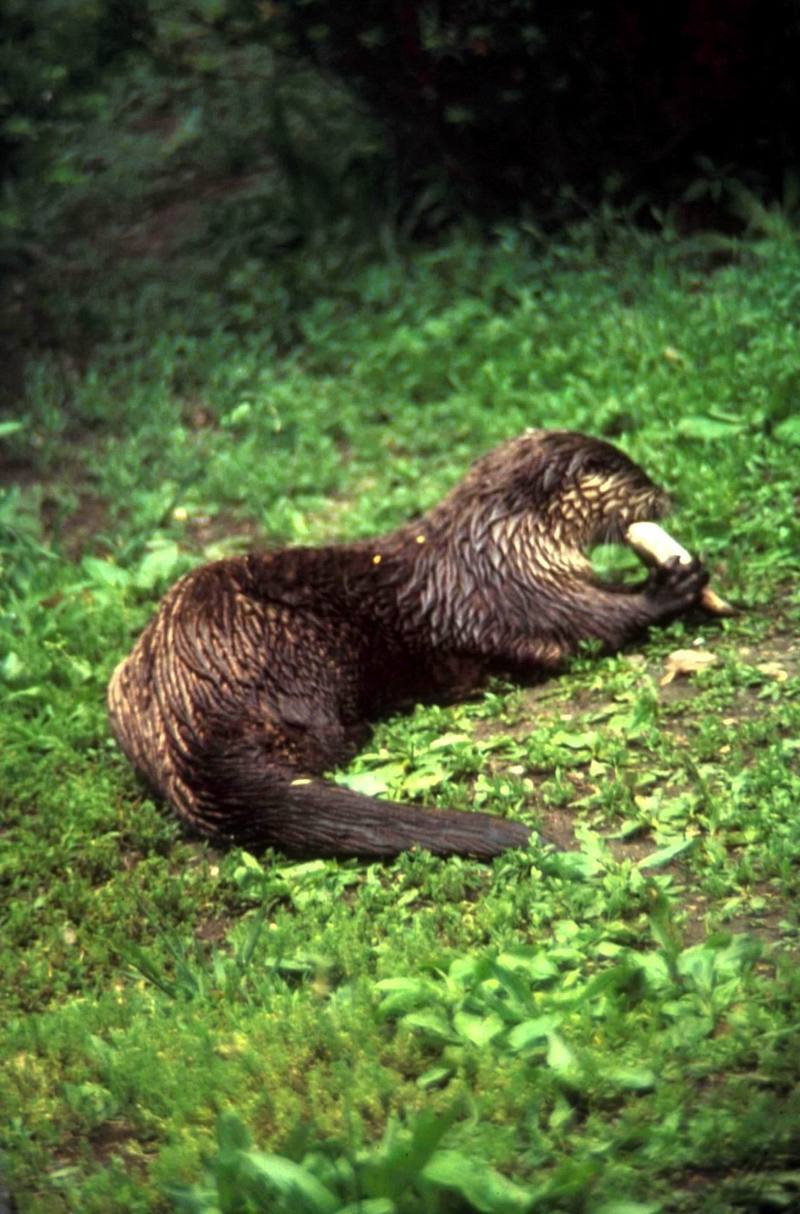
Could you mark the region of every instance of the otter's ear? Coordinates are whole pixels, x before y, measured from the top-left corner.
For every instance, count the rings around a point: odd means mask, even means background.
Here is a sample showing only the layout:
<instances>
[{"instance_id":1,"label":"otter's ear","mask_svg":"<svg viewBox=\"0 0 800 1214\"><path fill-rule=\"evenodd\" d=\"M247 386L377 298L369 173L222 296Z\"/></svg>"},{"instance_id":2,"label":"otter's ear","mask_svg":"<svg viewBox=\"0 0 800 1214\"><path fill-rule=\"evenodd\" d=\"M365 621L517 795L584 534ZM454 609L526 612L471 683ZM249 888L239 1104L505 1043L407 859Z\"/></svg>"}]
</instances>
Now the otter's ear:
<instances>
[{"instance_id":1,"label":"otter's ear","mask_svg":"<svg viewBox=\"0 0 800 1214\"><path fill-rule=\"evenodd\" d=\"M593 440L589 440L577 435L564 434L556 436L561 441L553 444L553 448L544 459L536 463L534 473L542 491L548 495L565 490L585 476L608 471L608 455L599 453L595 448L599 445ZM609 449L612 456L616 454L613 449Z\"/></svg>"},{"instance_id":2,"label":"otter's ear","mask_svg":"<svg viewBox=\"0 0 800 1214\"><path fill-rule=\"evenodd\" d=\"M576 451L567 459L549 459L537 471L537 483L547 496L564 491L584 478L596 473L606 474L608 470L603 468L602 462L583 451Z\"/></svg>"},{"instance_id":3,"label":"otter's ear","mask_svg":"<svg viewBox=\"0 0 800 1214\"><path fill-rule=\"evenodd\" d=\"M538 484L544 492L549 495L556 491L563 485L565 477L563 465L556 461L550 461L545 463L543 467L537 469L538 475L536 479Z\"/></svg>"},{"instance_id":4,"label":"otter's ear","mask_svg":"<svg viewBox=\"0 0 800 1214\"><path fill-rule=\"evenodd\" d=\"M545 511L553 498L557 497L562 487L562 479L557 470L545 463L516 469L513 475L507 478L502 491L502 498L505 509L512 513L523 513L530 514Z\"/></svg>"}]
</instances>

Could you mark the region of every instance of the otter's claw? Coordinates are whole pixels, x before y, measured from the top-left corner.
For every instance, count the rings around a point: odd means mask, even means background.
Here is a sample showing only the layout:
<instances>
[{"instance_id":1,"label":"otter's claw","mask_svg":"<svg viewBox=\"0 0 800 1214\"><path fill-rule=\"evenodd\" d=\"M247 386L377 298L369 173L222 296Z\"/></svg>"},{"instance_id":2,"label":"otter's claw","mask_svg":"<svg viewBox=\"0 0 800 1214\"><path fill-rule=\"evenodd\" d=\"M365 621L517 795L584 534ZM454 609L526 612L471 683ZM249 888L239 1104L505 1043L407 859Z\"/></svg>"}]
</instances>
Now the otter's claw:
<instances>
[{"instance_id":1,"label":"otter's claw","mask_svg":"<svg viewBox=\"0 0 800 1214\"><path fill-rule=\"evenodd\" d=\"M656 618L664 619L688 610L700 602L703 590L709 579L709 573L697 558L685 563L680 557L674 556L663 565L653 568L649 576L645 592L655 611Z\"/></svg>"},{"instance_id":2,"label":"otter's claw","mask_svg":"<svg viewBox=\"0 0 800 1214\"><path fill-rule=\"evenodd\" d=\"M683 565L690 565L693 559L688 551L657 523L650 521L641 521L630 524L625 534L625 539L649 566L665 567L672 558L677 558ZM708 585L703 588L700 598L700 605L708 612L715 615L733 615L735 610Z\"/></svg>"}]
</instances>

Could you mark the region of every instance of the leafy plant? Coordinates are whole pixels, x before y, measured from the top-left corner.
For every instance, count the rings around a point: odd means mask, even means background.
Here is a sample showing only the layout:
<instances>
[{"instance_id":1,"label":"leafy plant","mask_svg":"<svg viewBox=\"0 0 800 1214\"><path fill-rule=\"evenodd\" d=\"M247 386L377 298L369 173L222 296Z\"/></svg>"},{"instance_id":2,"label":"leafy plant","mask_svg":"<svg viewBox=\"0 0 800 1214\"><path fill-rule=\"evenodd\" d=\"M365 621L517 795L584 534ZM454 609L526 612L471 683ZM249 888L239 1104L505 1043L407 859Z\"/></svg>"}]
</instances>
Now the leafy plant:
<instances>
[{"instance_id":1,"label":"leafy plant","mask_svg":"<svg viewBox=\"0 0 800 1214\"><path fill-rule=\"evenodd\" d=\"M196 1186L171 1189L176 1209L199 1214L216 1210L229 1214L244 1208L290 1214L392 1214L423 1209L433 1214L451 1207L446 1194L459 1194L463 1209L489 1214L505 1214L528 1209L534 1193L464 1154L439 1147L458 1114L454 1108L443 1115L420 1114L405 1126L391 1122L378 1146L351 1156L334 1153L335 1147L318 1146L305 1153L299 1161L254 1150L245 1129L234 1113L220 1116L217 1131L218 1152L209 1165L207 1179Z\"/></svg>"}]
</instances>

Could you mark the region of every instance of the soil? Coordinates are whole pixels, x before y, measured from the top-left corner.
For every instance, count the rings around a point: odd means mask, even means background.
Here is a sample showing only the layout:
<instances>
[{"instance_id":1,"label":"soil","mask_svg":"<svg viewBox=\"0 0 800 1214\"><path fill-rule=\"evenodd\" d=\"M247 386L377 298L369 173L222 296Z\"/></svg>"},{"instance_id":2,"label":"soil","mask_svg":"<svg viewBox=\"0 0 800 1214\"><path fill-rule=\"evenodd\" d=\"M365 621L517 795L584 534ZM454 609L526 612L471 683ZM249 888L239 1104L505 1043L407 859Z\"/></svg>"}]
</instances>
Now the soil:
<instances>
[{"instance_id":1,"label":"soil","mask_svg":"<svg viewBox=\"0 0 800 1214\"><path fill-rule=\"evenodd\" d=\"M800 638L781 621L781 604L776 602L770 609L769 624L764 639L739 648L737 652L743 661L778 683L800 676ZM522 695L519 712L520 722L504 729L504 733L519 736L536 727L536 723L556 716L567 725L587 712L596 713L614 704L600 691L584 692L567 704L555 701L552 692L553 682L527 689ZM706 915L712 904L703 894L688 888L687 869L678 858L657 871L671 875L677 887L684 886L683 905L686 916L683 932L687 945L704 938L707 930ZM572 807L555 808L539 804L540 837L559 851L580 851L582 846L575 829L581 820ZM737 915L726 920L726 930L741 931L772 941L783 939L780 923L786 916L785 907L775 905L774 890L753 888L751 893L763 896L768 905L758 914ZM650 673L660 703L671 706L692 700L698 692L690 674L676 676L670 683L662 684L664 667L648 661L641 654L628 654L628 660ZM647 831L623 839L605 836L604 844L616 860L637 864L655 851L657 844ZM758 698L764 684L739 690L730 711L731 727L742 721L756 717L763 712L763 699ZM575 799L591 794L592 787L577 768L567 775L575 783ZM680 718L666 716L663 729L681 729ZM485 737L493 732L492 724L488 722L478 729ZM539 775L532 773L535 785Z\"/></svg>"}]
</instances>

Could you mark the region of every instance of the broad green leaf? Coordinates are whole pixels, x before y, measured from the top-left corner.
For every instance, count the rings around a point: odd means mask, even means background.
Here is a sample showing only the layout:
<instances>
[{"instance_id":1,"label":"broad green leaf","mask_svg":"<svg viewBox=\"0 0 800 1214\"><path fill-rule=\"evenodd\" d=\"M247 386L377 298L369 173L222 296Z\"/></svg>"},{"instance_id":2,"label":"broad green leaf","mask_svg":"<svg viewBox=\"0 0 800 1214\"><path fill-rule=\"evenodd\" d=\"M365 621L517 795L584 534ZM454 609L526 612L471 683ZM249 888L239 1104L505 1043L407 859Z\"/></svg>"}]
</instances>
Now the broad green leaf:
<instances>
[{"instance_id":1,"label":"broad green leaf","mask_svg":"<svg viewBox=\"0 0 800 1214\"><path fill-rule=\"evenodd\" d=\"M634 1091L649 1091L655 1087L656 1079L655 1073L648 1067L621 1067L603 1068L603 1077L615 1087L625 1090Z\"/></svg>"},{"instance_id":2,"label":"broad green leaf","mask_svg":"<svg viewBox=\"0 0 800 1214\"><path fill-rule=\"evenodd\" d=\"M708 993L713 989L717 975L716 955L715 950L704 945L690 947L682 952L678 960L678 971L692 983L695 988L702 992Z\"/></svg>"},{"instance_id":3,"label":"broad green leaf","mask_svg":"<svg viewBox=\"0 0 800 1214\"><path fill-rule=\"evenodd\" d=\"M387 1197L376 1197L372 1198L359 1199L344 1206L338 1207L336 1214L394 1214L397 1209L396 1203Z\"/></svg>"},{"instance_id":4,"label":"broad green leaf","mask_svg":"<svg viewBox=\"0 0 800 1214\"><path fill-rule=\"evenodd\" d=\"M584 852L558 852L551 857L549 862L553 869L565 880L582 880L594 876L598 870L598 860Z\"/></svg>"},{"instance_id":5,"label":"broad green leaf","mask_svg":"<svg viewBox=\"0 0 800 1214\"><path fill-rule=\"evenodd\" d=\"M246 401L240 403L222 417L220 423L221 426L227 428L233 428L249 420L253 411L253 407L250 402Z\"/></svg>"},{"instance_id":6,"label":"broad green leaf","mask_svg":"<svg viewBox=\"0 0 800 1214\"><path fill-rule=\"evenodd\" d=\"M655 991L661 991L670 984L670 969L665 957L662 953L650 952L646 953L639 952L628 954L627 960L643 973L649 986Z\"/></svg>"},{"instance_id":7,"label":"broad green leaf","mask_svg":"<svg viewBox=\"0 0 800 1214\"><path fill-rule=\"evenodd\" d=\"M373 1197L388 1197L403 1191L416 1181L423 1169L439 1149L441 1141L461 1114L461 1102L456 1100L441 1114L428 1108L415 1115L409 1125L403 1125L395 1118L390 1119L378 1148L362 1156L361 1177L365 1195Z\"/></svg>"},{"instance_id":8,"label":"broad green leaf","mask_svg":"<svg viewBox=\"0 0 800 1214\"><path fill-rule=\"evenodd\" d=\"M499 1016L492 1014L485 1016L476 1015L463 1011L455 1013L453 1020L454 1028L458 1034L478 1046L484 1046L502 1032L505 1026Z\"/></svg>"},{"instance_id":9,"label":"broad green leaf","mask_svg":"<svg viewBox=\"0 0 800 1214\"><path fill-rule=\"evenodd\" d=\"M553 745L559 745L571 749L577 750L592 749L597 743L600 735L595 731L571 732L562 729L555 731L550 740Z\"/></svg>"},{"instance_id":10,"label":"broad green leaf","mask_svg":"<svg viewBox=\"0 0 800 1214\"><path fill-rule=\"evenodd\" d=\"M337 774L337 782L354 791L370 796L376 796L386 792L390 786L403 777L406 771L406 765L402 763L392 762L368 771Z\"/></svg>"},{"instance_id":11,"label":"broad green leaf","mask_svg":"<svg viewBox=\"0 0 800 1214\"><path fill-rule=\"evenodd\" d=\"M95 669L91 663L78 655L69 655L68 659L70 668L79 682L87 682L95 676Z\"/></svg>"},{"instance_id":12,"label":"broad green leaf","mask_svg":"<svg viewBox=\"0 0 800 1214\"><path fill-rule=\"evenodd\" d=\"M337 776L336 782L354 791L370 797L378 796L386 792L388 787L388 781L377 773L373 772L355 772Z\"/></svg>"},{"instance_id":13,"label":"broad green leaf","mask_svg":"<svg viewBox=\"0 0 800 1214\"><path fill-rule=\"evenodd\" d=\"M679 434L685 437L711 441L721 439L728 438L732 435L740 432L746 428L743 424L721 420L703 415L688 415L679 419L676 429Z\"/></svg>"},{"instance_id":14,"label":"broad green leaf","mask_svg":"<svg viewBox=\"0 0 800 1214\"><path fill-rule=\"evenodd\" d=\"M782 442L792 446L800 446L800 416L794 416L785 419L776 426L774 432L775 437Z\"/></svg>"},{"instance_id":15,"label":"broad green leaf","mask_svg":"<svg viewBox=\"0 0 800 1214\"><path fill-rule=\"evenodd\" d=\"M534 1193L531 1189L514 1183L485 1164L458 1151L442 1150L435 1153L422 1172L425 1179L439 1186L454 1190L482 1214L512 1214L529 1210Z\"/></svg>"},{"instance_id":16,"label":"broad green leaf","mask_svg":"<svg viewBox=\"0 0 800 1214\"><path fill-rule=\"evenodd\" d=\"M438 1065L423 1072L416 1080L416 1086L423 1090L428 1090L442 1085L450 1078L453 1073L453 1068L448 1066Z\"/></svg>"},{"instance_id":17,"label":"broad green leaf","mask_svg":"<svg viewBox=\"0 0 800 1214\"><path fill-rule=\"evenodd\" d=\"M572 1050L557 1032L553 1032L548 1036L547 1064L556 1074L565 1079L574 1080L579 1070L577 1058Z\"/></svg>"},{"instance_id":18,"label":"broad green leaf","mask_svg":"<svg viewBox=\"0 0 800 1214\"><path fill-rule=\"evenodd\" d=\"M261 874L265 871L260 861L250 853L246 851L239 852L239 866L235 871L234 875L235 879L240 879L240 874L244 872Z\"/></svg>"},{"instance_id":19,"label":"broad green leaf","mask_svg":"<svg viewBox=\"0 0 800 1214\"><path fill-rule=\"evenodd\" d=\"M641 1202L623 1199L612 1199L611 1201L605 1202L601 1205L591 1207L590 1214L657 1214L664 1208L661 1202Z\"/></svg>"},{"instance_id":20,"label":"broad green leaf","mask_svg":"<svg viewBox=\"0 0 800 1214\"><path fill-rule=\"evenodd\" d=\"M452 1027L445 1017L433 1011L422 1011L404 1016L401 1023L405 1026L421 1030L424 1034L446 1042L454 1042L458 1040L453 1031Z\"/></svg>"},{"instance_id":21,"label":"broad green leaf","mask_svg":"<svg viewBox=\"0 0 800 1214\"><path fill-rule=\"evenodd\" d=\"M427 748L432 751L447 748L472 741L470 735L464 733L452 732L446 732L433 740Z\"/></svg>"},{"instance_id":22,"label":"broad green leaf","mask_svg":"<svg viewBox=\"0 0 800 1214\"><path fill-rule=\"evenodd\" d=\"M554 961L544 952L540 949L533 950L521 946L501 953L497 957L498 964L508 969L524 971L533 981L544 982L558 976L559 970Z\"/></svg>"},{"instance_id":23,"label":"broad green leaf","mask_svg":"<svg viewBox=\"0 0 800 1214\"><path fill-rule=\"evenodd\" d=\"M411 773L402 780L402 788L409 795L416 795L420 793L439 786L449 777L450 773L444 767L435 770L425 769Z\"/></svg>"},{"instance_id":24,"label":"broad green leaf","mask_svg":"<svg viewBox=\"0 0 800 1214\"><path fill-rule=\"evenodd\" d=\"M182 556L178 545L173 542L168 542L153 549L144 557L135 573L135 584L139 590L152 590L159 584L172 578L176 575L182 562Z\"/></svg>"},{"instance_id":25,"label":"broad green leaf","mask_svg":"<svg viewBox=\"0 0 800 1214\"><path fill-rule=\"evenodd\" d=\"M561 1016L554 1014L547 1014L539 1017L528 1019L515 1026L508 1035L508 1042L513 1050L522 1050L546 1040L555 1032L561 1022Z\"/></svg>"},{"instance_id":26,"label":"broad green leaf","mask_svg":"<svg viewBox=\"0 0 800 1214\"><path fill-rule=\"evenodd\" d=\"M380 1002L380 1014L386 1017L406 1012L422 1003L429 1003L439 1000L439 988L427 978L398 977L379 981L375 985L375 989L385 995Z\"/></svg>"},{"instance_id":27,"label":"broad green leaf","mask_svg":"<svg viewBox=\"0 0 800 1214\"><path fill-rule=\"evenodd\" d=\"M175 1210L183 1214L225 1214L220 1203L218 1186L207 1181L196 1185L187 1185L181 1182L165 1185L165 1192Z\"/></svg>"},{"instance_id":28,"label":"broad green leaf","mask_svg":"<svg viewBox=\"0 0 800 1214\"><path fill-rule=\"evenodd\" d=\"M130 575L128 571L121 568L109 560L103 560L90 556L84 556L81 562L81 567L92 581L104 586L124 588L130 584Z\"/></svg>"},{"instance_id":29,"label":"broad green leaf","mask_svg":"<svg viewBox=\"0 0 800 1214\"><path fill-rule=\"evenodd\" d=\"M491 958L472 955L466 955L454 959L448 970L448 978L459 987L468 988L491 976L492 968Z\"/></svg>"},{"instance_id":30,"label":"broad green leaf","mask_svg":"<svg viewBox=\"0 0 800 1214\"><path fill-rule=\"evenodd\" d=\"M16 652L11 649L3 658L0 662L0 677L7 682L13 682L22 676L25 671L25 665L22 660Z\"/></svg>"},{"instance_id":31,"label":"broad green leaf","mask_svg":"<svg viewBox=\"0 0 800 1214\"><path fill-rule=\"evenodd\" d=\"M695 838L681 838L673 843L657 850L638 861L637 868L655 868L664 866L677 856L685 852L695 845Z\"/></svg>"},{"instance_id":32,"label":"broad green leaf","mask_svg":"<svg viewBox=\"0 0 800 1214\"><path fill-rule=\"evenodd\" d=\"M294 864L282 866L280 872L281 877L289 883L305 881L309 877L326 874L330 869L324 860L311 860Z\"/></svg>"},{"instance_id":33,"label":"broad green leaf","mask_svg":"<svg viewBox=\"0 0 800 1214\"><path fill-rule=\"evenodd\" d=\"M287 1158L254 1150L242 1152L243 1171L252 1178L271 1185L282 1195L292 1199L299 1214L336 1214L339 1208L339 1199L307 1169Z\"/></svg>"}]
</instances>

